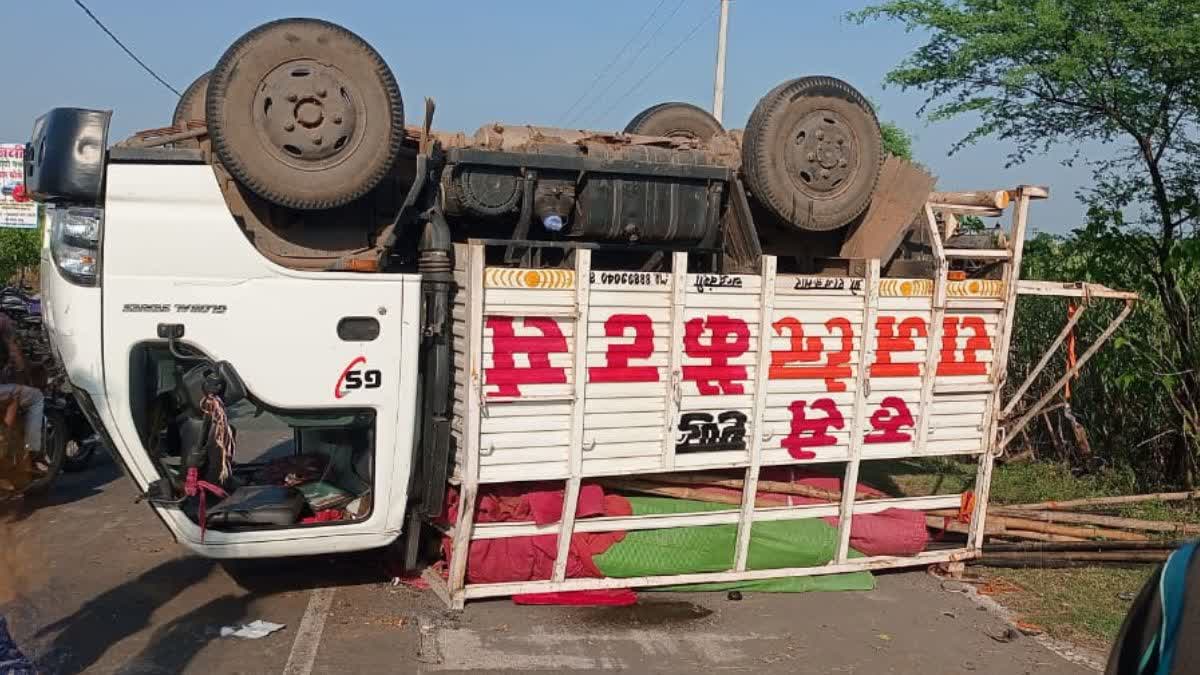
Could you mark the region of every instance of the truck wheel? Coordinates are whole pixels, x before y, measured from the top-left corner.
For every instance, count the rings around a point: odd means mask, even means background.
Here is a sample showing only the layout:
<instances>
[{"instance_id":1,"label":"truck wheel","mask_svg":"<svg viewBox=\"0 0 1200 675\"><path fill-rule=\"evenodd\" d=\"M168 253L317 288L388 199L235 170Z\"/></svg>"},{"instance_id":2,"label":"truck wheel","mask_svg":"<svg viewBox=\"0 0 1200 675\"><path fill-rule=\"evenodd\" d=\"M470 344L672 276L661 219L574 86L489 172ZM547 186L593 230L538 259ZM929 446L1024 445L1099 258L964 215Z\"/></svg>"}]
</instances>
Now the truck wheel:
<instances>
[{"instance_id":1,"label":"truck wheel","mask_svg":"<svg viewBox=\"0 0 1200 675\"><path fill-rule=\"evenodd\" d=\"M827 76L810 76L788 81L775 88L758 102L747 125L742 150L743 171L749 188L758 202L783 220L802 230L826 231L845 226L863 213L869 203L877 181L883 159L882 142L878 122L871 107L861 94L843 81Z\"/></svg>"},{"instance_id":2,"label":"truck wheel","mask_svg":"<svg viewBox=\"0 0 1200 675\"><path fill-rule=\"evenodd\" d=\"M205 100L211 72L206 72L193 81L185 90L177 104L172 117L172 125L180 130L186 128L188 122L196 121L203 122L205 118ZM174 144L178 147L196 148L200 147L199 139L193 138Z\"/></svg>"},{"instance_id":3,"label":"truck wheel","mask_svg":"<svg viewBox=\"0 0 1200 675\"><path fill-rule=\"evenodd\" d=\"M669 102L656 105L646 109L633 118L624 129L625 133L653 136L658 136L692 138L704 141L723 131L721 124L708 112L694 105L680 102Z\"/></svg>"},{"instance_id":4,"label":"truck wheel","mask_svg":"<svg viewBox=\"0 0 1200 675\"><path fill-rule=\"evenodd\" d=\"M308 210L333 208L357 199L375 187L394 164L404 133L403 104L394 76L379 54L360 37L340 26L315 19L285 19L264 24L244 35L225 52L211 74L206 101L208 128L216 156L237 180L265 199L285 207Z\"/></svg>"},{"instance_id":5,"label":"truck wheel","mask_svg":"<svg viewBox=\"0 0 1200 675\"><path fill-rule=\"evenodd\" d=\"M202 121L206 120L205 105L206 93L211 72L206 72L193 81L185 90L176 106L172 118L173 125L178 126L189 121Z\"/></svg>"}]
</instances>

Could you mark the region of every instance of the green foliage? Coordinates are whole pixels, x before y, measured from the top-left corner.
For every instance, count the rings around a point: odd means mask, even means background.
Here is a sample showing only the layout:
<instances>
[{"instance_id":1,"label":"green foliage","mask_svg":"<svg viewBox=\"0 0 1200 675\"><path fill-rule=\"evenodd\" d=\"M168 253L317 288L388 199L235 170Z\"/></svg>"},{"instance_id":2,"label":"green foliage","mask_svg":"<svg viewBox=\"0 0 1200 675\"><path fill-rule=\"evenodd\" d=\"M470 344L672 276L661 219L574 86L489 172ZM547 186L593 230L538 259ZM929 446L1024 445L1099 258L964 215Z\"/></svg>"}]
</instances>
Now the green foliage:
<instances>
[{"instance_id":1,"label":"green foliage","mask_svg":"<svg viewBox=\"0 0 1200 675\"><path fill-rule=\"evenodd\" d=\"M885 77L888 83L927 94L923 113L933 121L962 117L973 121L974 127L953 147L955 151L986 137L999 138L1010 148L1009 164L1055 146L1089 144L1104 148L1105 157L1088 159L1095 182L1079 196L1088 207L1088 221L1068 237L1041 237L1027 244L1024 275L1031 278L1090 281L1141 292L1143 300L1113 346L1099 352L1075 387L1071 406L1097 451L1091 458L1070 449L1080 445L1068 420L1059 413L1050 428L1031 430L1030 443L1040 449L1052 448L1064 459L1136 466L1143 481L1195 485L1200 452L1200 208L1200 68L1200 0L888 0L850 15L857 20L892 19L928 39ZM1060 300L1034 298L1021 301L1009 382L1019 382L1061 328L1064 316ZM1080 345L1096 335L1115 311L1095 305L1080 324ZM1061 361L1042 380L1044 386L1062 372Z\"/></svg>"},{"instance_id":2,"label":"green foliage","mask_svg":"<svg viewBox=\"0 0 1200 675\"><path fill-rule=\"evenodd\" d=\"M40 230L34 229L20 229L0 228L0 283L6 282L22 268L37 266L41 242Z\"/></svg>"},{"instance_id":3,"label":"green foliage","mask_svg":"<svg viewBox=\"0 0 1200 675\"><path fill-rule=\"evenodd\" d=\"M884 150L887 154L899 157L906 160L912 161L912 136L893 122L884 122L880 125Z\"/></svg>"}]
</instances>

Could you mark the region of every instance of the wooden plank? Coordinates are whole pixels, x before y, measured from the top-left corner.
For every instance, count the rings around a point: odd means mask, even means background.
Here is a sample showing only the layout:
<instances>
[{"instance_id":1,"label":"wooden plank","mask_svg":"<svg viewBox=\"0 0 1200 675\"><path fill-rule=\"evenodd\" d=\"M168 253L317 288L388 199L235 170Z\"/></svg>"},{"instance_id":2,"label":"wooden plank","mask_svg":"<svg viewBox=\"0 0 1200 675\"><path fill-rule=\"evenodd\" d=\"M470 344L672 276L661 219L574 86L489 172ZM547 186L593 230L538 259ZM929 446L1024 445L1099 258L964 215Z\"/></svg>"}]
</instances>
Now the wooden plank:
<instances>
[{"instance_id":1,"label":"wooden plank","mask_svg":"<svg viewBox=\"0 0 1200 675\"><path fill-rule=\"evenodd\" d=\"M838 513L838 542L834 559L835 564L844 564L848 558L858 478L861 460L864 430L866 423L866 399L867 371L860 367L856 376L854 400L851 416L851 436L843 482L844 490ZM878 306L880 267L879 259L870 259L866 279L866 295L862 315L864 324L872 326ZM874 340L869 337L864 340L864 358L868 363L874 360Z\"/></svg>"},{"instance_id":2,"label":"wooden plank","mask_svg":"<svg viewBox=\"0 0 1200 675\"><path fill-rule=\"evenodd\" d=\"M667 288L659 292L615 291L593 291L589 298L589 305L593 307L615 307L627 313L638 313L629 311L633 308L670 308L670 296Z\"/></svg>"},{"instance_id":3,"label":"wooden plank","mask_svg":"<svg viewBox=\"0 0 1200 675\"><path fill-rule=\"evenodd\" d=\"M470 340L468 350L472 360L469 375L467 418L464 433L467 443L461 474L463 482L460 487L460 506L455 526L456 536L453 541L447 587L452 600L451 608L462 609L466 598L465 594L467 558L474 525L474 513L480 475L479 444L480 415L482 403L482 377L481 362L483 333L482 329L483 307L482 293L472 293L468 299L466 318ZM469 279L468 288L479 289L483 288L484 253L481 245L471 245L467 259Z\"/></svg>"},{"instance_id":4,"label":"wooden plank","mask_svg":"<svg viewBox=\"0 0 1200 675\"><path fill-rule=\"evenodd\" d=\"M766 382L769 371L771 354L768 349L762 348L757 354L755 393L749 430L750 443L749 450L749 465L744 476L742 500L735 543L734 571L745 571L747 564L750 537L754 521L754 513L762 452L762 435L761 430L766 398ZM759 299L760 315L759 335L768 334L770 322L774 312L775 278L777 262L775 256L763 256L761 260L761 294Z\"/></svg>"},{"instance_id":5,"label":"wooden plank","mask_svg":"<svg viewBox=\"0 0 1200 675\"><path fill-rule=\"evenodd\" d=\"M849 258L890 260L907 231L906 225L912 222L927 199L936 181L934 177L922 169L898 157L888 155L882 166L873 199L859 224L855 226L845 239L838 257Z\"/></svg>"},{"instance_id":6,"label":"wooden plank","mask_svg":"<svg viewBox=\"0 0 1200 675\"><path fill-rule=\"evenodd\" d=\"M581 590L665 586L700 583L722 583L736 581L831 574L912 566L927 566L935 563L959 560L967 560L978 556L978 552L963 549L923 552L911 557L878 556L858 558L842 564L832 564L803 568L783 568L756 570L619 578L601 578L569 579L562 582L518 582L474 585L468 589L467 598L503 597L521 593L574 591Z\"/></svg>"},{"instance_id":7,"label":"wooden plank","mask_svg":"<svg viewBox=\"0 0 1200 675\"><path fill-rule=\"evenodd\" d=\"M588 413L584 420L584 428L588 430L652 427L661 431L664 422L665 402L657 401L660 409L656 411L641 411L631 406L627 412L599 413Z\"/></svg>"},{"instance_id":8,"label":"wooden plank","mask_svg":"<svg viewBox=\"0 0 1200 675\"><path fill-rule=\"evenodd\" d=\"M686 314L687 253L675 252L672 256L672 300L670 312L671 329L669 335L671 341L670 364L668 371L667 402L663 426L661 466L668 471L673 467L674 451L674 429L682 396L682 374L681 370L684 330Z\"/></svg>"},{"instance_id":9,"label":"wooden plank","mask_svg":"<svg viewBox=\"0 0 1200 675\"><path fill-rule=\"evenodd\" d=\"M567 462L569 452L566 443L557 446L545 447L522 446L515 448L499 448L492 450L485 449L480 458L480 464L484 467L502 465L547 463L554 462Z\"/></svg>"},{"instance_id":10,"label":"wooden plank","mask_svg":"<svg viewBox=\"0 0 1200 675\"><path fill-rule=\"evenodd\" d=\"M576 533L652 530L679 527L696 527L737 523L741 514L740 509L731 508L715 511L685 513L653 514L638 516L609 516L580 519L577 523ZM891 498L856 502L859 514L870 514L898 508L925 511L954 508L961 504L961 494L901 498ZM810 519L836 516L840 507L835 504L806 504L802 505L771 507L754 508L754 521L759 522L772 522ZM531 522L509 522L477 524L477 540L484 540L553 534L557 529L557 524L538 525Z\"/></svg>"},{"instance_id":11,"label":"wooden plank","mask_svg":"<svg viewBox=\"0 0 1200 675\"><path fill-rule=\"evenodd\" d=\"M581 483L587 386L585 377L577 377L575 381L575 399L572 405L568 465L569 476L567 480L555 561L552 572L552 581L559 582L565 580L570 546L573 535ZM579 323L590 319L590 249L580 249L575 252L576 260L576 286L574 300ZM585 331L578 330L575 339L575 359L574 370L578 373L583 373L588 356L586 346L588 338Z\"/></svg>"}]
</instances>

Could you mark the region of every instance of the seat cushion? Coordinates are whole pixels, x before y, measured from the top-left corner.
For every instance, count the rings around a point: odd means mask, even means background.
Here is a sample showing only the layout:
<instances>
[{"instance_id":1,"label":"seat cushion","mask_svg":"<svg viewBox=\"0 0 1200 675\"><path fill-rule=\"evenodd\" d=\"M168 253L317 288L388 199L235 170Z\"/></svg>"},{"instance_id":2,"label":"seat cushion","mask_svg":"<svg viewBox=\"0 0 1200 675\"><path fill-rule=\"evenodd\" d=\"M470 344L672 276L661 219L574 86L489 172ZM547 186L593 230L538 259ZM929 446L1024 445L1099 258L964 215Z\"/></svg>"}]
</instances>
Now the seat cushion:
<instances>
[{"instance_id":1,"label":"seat cushion","mask_svg":"<svg viewBox=\"0 0 1200 675\"><path fill-rule=\"evenodd\" d=\"M256 485L239 487L218 504L208 509L207 516L208 527L233 526L267 526L286 527L296 523L305 503L303 495L294 488L268 485Z\"/></svg>"}]
</instances>

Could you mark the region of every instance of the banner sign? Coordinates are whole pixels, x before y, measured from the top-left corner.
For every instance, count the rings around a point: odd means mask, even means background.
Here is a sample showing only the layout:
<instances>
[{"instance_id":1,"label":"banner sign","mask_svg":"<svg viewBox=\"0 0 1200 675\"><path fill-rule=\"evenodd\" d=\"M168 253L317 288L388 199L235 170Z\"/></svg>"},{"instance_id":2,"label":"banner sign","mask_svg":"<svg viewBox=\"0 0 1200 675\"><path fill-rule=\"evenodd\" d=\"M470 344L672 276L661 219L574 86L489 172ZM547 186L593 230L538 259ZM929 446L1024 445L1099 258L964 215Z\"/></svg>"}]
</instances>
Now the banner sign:
<instances>
[{"instance_id":1,"label":"banner sign","mask_svg":"<svg viewBox=\"0 0 1200 675\"><path fill-rule=\"evenodd\" d=\"M33 229L38 227L38 213L37 204L29 199L25 194L23 165L24 144L0 144L0 227L7 228Z\"/></svg>"}]
</instances>

